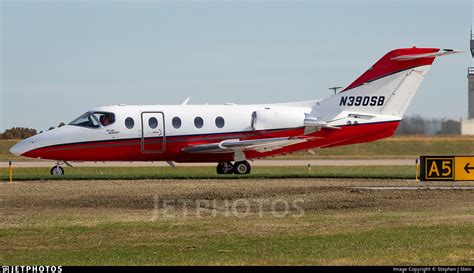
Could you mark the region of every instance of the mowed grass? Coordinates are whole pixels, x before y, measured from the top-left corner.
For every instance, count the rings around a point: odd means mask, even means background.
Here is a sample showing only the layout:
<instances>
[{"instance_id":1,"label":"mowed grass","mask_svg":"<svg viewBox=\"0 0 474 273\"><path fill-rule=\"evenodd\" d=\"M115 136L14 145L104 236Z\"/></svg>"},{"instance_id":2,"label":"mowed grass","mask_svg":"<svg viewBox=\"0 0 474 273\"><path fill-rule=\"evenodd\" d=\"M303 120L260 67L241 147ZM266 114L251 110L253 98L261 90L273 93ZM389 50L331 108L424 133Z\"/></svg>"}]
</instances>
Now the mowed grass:
<instances>
[{"instance_id":1,"label":"mowed grass","mask_svg":"<svg viewBox=\"0 0 474 273\"><path fill-rule=\"evenodd\" d=\"M366 230L340 231L336 229L318 234L309 230L296 232L271 230L267 230L266 234L241 234L231 226L240 224L236 220L222 219L185 221L184 223L166 222L141 222L105 224L92 227L76 226L46 227L31 227L15 231L0 230L0 237L11 247L0 255L2 262L10 264L55 264L78 265L306 265L382 265L405 264L424 265L428 264L465 265L472 264L474 251L472 235L473 223L435 225L385 226L375 227L368 216L361 215L356 221L367 220L370 228ZM292 225L302 224L312 228L314 223L332 225L337 219L333 216L307 215L304 220L295 220ZM274 225L289 225L266 216L258 221L268 221ZM245 219L240 221L252 222L257 220ZM392 219L390 215L385 217L385 221Z\"/></svg>"},{"instance_id":2,"label":"mowed grass","mask_svg":"<svg viewBox=\"0 0 474 273\"><path fill-rule=\"evenodd\" d=\"M65 168L66 176L51 178L48 168L14 168L14 184L5 183L8 179L8 168L1 168L0 199L0 263L8 264L117 265L391 265L397 264L430 265L470 265L474 263L474 191L460 190L373 191L348 189L344 186L358 186L419 185L406 180L415 178L415 168L410 166L312 166L309 173L307 167L253 167L251 175L216 175L214 167L103 167ZM396 137L372 143L318 150L316 155L299 153L279 158L395 158L416 157L422 154L474 154L474 137ZM226 216L220 209L215 217L205 206L202 214L196 214L201 207L195 202L216 201L221 205L228 201L230 205L247 201L254 204L250 213ZM294 200L303 200L304 216L295 218L293 211L284 217L276 217L270 209L272 202L280 202L278 211L281 216L281 201L286 201L291 205ZM177 208L174 213L161 215L163 208L155 208L155 197L168 199ZM0 158L18 160L8 153L9 143L0 141ZM255 200L264 199L264 208L261 214L255 211ZM188 200L187 215L179 206L179 200ZM394 178L402 180L392 181L379 178Z\"/></svg>"},{"instance_id":3,"label":"mowed grass","mask_svg":"<svg viewBox=\"0 0 474 273\"><path fill-rule=\"evenodd\" d=\"M253 179L258 178L262 179L277 178L283 179L288 178L384 178L415 179L415 167L407 166L311 166L310 170L307 166L268 166L270 167L259 166L253 167L251 174L245 175L217 175L214 167L197 167L178 167L174 169L169 167L64 167L65 175L61 176L50 176L50 168L39 167L35 168L15 168L13 174L13 180L17 181L40 180L113 180L118 179L125 180L148 179ZM2 181L9 181L9 168L1 168L1 177Z\"/></svg>"},{"instance_id":4,"label":"mowed grass","mask_svg":"<svg viewBox=\"0 0 474 273\"><path fill-rule=\"evenodd\" d=\"M474 154L474 136L396 136L374 142L322 149L314 149L315 155L305 152L298 152L293 154L276 156L270 158L279 159L303 159L334 158L408 158L417 157L421 155L469 155ZM34 160L10 154L9 150L18 140L0 140L0 160L12 160L16 161L29 160Z\"/></svg>"},{"instance_id":5,"label":"mowed grass","mask_svg":"<svg viewBox=\"0 0 474 273\"><path fill-rule=\"evenodd\" d=\"M9 151L12 146L20 140L0 140L0 160L13 160L17 161L18 160L24 160L22 157L16 156L10 153L10 151Z\"/></svg>"},{"instance_id":6,"label":"mowed grass","mask_svg":"<svg viewBox=\"0 0 474 273\"><path fill-rule=\"evenodd\" d=\"M331 180L302 179L296 180L276 180L192 180L90 181L47 181L39 183L32 182L0 185L0 261L5 264L124 265L395 265L471 265L474 261L474 220L473 191L451 190L384 191L354 190L331 185L407 184L405 181ZM275 200L281 203L299 200L303 215L292 210L285 215L283 206L270 209ZM250 211L242 207L239 213L226 215L223 206L227 200L229 209L238 202L241 206L246 200L254 205ZM175 210L165 213L163 207L154 202L156 197L168 199ZM214 216L208 206L196 206L198 200L203 202L217 200L218 213ZM255 200L264 200L262 213L256 209ZM176 201L187 200L186 215Z\"/></svg>"},{"instance_id":7,"label":"mowed grass","mask_svg":"<svg viewBox=\"0 0 474 273\"><path fill-rule=\"evenodd\" d=\"M316 154L311 156L315 158L407 158L418 157L421 155L474 155L474 136L395 136L373 142L345 146L314 150ZM310 154L303 152L299 152L293 154L279 157L279 158L298 159L311 158Z\"/></svg>"}]
</instances>

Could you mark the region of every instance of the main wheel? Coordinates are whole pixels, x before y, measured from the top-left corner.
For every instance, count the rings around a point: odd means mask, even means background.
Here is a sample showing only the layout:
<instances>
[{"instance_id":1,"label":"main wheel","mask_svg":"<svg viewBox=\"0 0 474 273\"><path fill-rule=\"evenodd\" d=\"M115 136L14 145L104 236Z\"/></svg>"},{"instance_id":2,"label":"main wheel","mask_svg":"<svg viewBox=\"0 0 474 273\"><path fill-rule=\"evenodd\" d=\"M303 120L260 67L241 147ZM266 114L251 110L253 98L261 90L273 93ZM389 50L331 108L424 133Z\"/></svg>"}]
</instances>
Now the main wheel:
<instances>
[{"instance_id":1,"label":"main wheel","mask_svg":"<svg viewBox=\"0 0 474 273\"><path fill-rule=\"evenodd\" d=\"M230 162L222 162L217 164L216 170L217 174L229 174L233 173L233 164Z\"/></svg>"},{"instance_id":2,"label":"main wheel","mask_svg":"<svg viewBox=\"0 0 474 273\"><path fill-rule=\"evenodd\" d=\"M223 167L224 163L218 163L216 167L216 170L217 174L224 174L224 169Z\"/></svg>"},{"instance_id":3,"label":"main wheel","mask_svg":"<svg viewBox=\"0 0 474 273\"><path fill-rule=\"evenodd\" d=\"M240 162L235 162L234 167L233 169L235 174L249 174L251 170L251 168L250 164L246 161L238 161Z\"/></svg>"},{"instance_id":4,"label":"main wheel","mask_svg":"<svg viewBox=\"0 0 474 273\"><path fill-rule=\"evenodd\" d=\"M61 166L57 165L59 166L55 166L51 168L50 173L50 174L54 176L59 175L64 175L64 170Z\"/></svg>"}]
</instances>

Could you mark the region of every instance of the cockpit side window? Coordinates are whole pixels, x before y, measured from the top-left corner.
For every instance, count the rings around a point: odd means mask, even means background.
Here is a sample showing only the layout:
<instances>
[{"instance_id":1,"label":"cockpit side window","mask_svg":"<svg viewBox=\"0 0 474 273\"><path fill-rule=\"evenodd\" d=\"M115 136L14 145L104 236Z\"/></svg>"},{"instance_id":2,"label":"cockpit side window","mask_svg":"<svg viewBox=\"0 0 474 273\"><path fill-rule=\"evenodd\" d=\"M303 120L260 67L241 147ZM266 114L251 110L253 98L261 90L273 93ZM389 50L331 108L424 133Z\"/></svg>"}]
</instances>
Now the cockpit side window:
<instances>
[{"instance_id":1,"label":"cockpit side window","mask_svg":"<svg viewBox=\"0 0 474 273\"><path fill-rule=\"evenodd\" d=\"M93 112L93 114L99 121L102 126L107 126L115 122L115 116L113 113L107 112Z\"/></svg>"},{"instance_id":2,"label":"cockpit side window","mask_svg":"<svg viewBox=\"0 0 474 273\"><path fill-rule=\"evenodd\" d=\"M71 125L84 127L91 128L100 128L99 123L95 116L91 115L91 113L87 112L74 120L68 124Z\"/></svg>"},{"instance_id":3,"label":"cockpit side window","mask_svg":"<svg viewBox=\"0 0 474 273\"><path fill-rule=\"evenodd\" d=\"M105 127L115 122L115 116L113 113L107 112L87 112L69 123L69 125L79 126L83 127L92 128L98 128L101 126Z\"/></svg>"}]
</instances>

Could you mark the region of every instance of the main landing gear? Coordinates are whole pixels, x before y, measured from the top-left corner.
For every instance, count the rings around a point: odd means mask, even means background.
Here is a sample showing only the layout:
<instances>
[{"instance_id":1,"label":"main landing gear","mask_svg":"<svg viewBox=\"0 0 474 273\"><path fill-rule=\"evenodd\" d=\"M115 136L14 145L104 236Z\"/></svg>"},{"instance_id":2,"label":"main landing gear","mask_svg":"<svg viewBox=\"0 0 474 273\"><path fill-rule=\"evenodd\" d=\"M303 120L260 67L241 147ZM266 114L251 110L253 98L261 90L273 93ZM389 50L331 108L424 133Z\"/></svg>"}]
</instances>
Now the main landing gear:
<instances>
[{"instance_id":1,"label":"main landing gear","mask_svg":"<svg viewBox=\"0 0 474 273\"><path fill-rule=\"evenodd\" d=\"M230 162L224 162L218 163L217 167L216 168L217 174L233 174L231 173L240 174L249 174L251 170L251 168L250 164L246 161L238 161L233 164Z\"/></svg>"}]
</instances>

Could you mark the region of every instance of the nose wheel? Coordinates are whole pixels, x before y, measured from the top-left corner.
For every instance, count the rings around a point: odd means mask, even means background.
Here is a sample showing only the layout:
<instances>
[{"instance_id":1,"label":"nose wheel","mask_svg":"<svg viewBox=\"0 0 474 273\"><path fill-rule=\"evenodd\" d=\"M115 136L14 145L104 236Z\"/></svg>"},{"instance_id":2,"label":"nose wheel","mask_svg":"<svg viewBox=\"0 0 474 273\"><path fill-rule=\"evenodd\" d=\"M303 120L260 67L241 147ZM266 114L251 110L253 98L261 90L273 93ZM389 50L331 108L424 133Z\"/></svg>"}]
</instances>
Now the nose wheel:
<instances>
[{"instance_id":1,"label":"nose wheel","mask_svg":"<svg viewBox=\"0 0 474 273\"><path fill-rule=\"evenodd\" d=\"M217 174L233 174L231 173L238 174L249 174L251 170L251 168L250 164L246 161L238 161L233 164L230 162L222 162L218 164L216 168Z\"/></svg>"},{"instance_id":2,"label":"nose wheel","mask_svg":"<svg viewBox=\"0 0 474 273\"><path fill-rule=\"evenodd\" d=\"M50 174L54 176L59 176L64 175L64 170L61 166L57 165L53 167L52 167L50 171Z\"/></svg>"}]
</instances>

